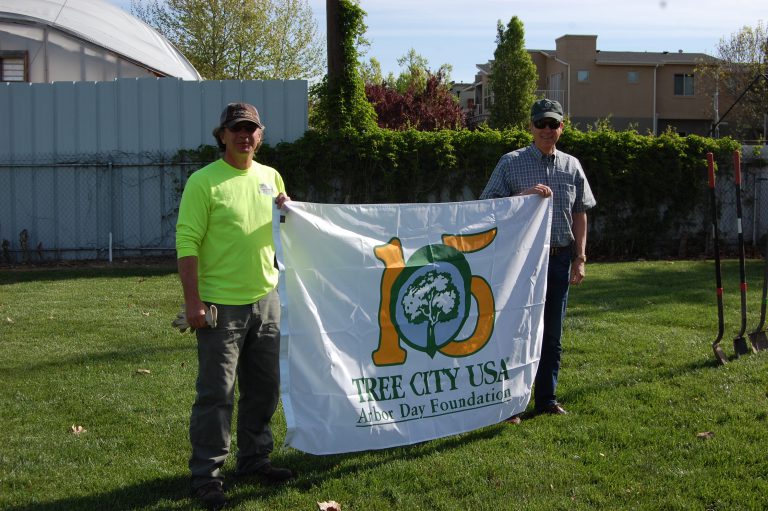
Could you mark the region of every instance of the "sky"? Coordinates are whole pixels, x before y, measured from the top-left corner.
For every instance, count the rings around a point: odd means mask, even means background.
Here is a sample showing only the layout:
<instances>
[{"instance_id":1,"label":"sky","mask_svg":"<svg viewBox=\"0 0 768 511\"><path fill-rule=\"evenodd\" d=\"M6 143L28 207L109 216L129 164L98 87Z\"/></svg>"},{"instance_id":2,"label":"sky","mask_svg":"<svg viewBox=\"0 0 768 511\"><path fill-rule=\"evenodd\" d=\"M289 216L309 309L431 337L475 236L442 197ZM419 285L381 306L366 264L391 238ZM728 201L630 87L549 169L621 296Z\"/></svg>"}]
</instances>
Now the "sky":
<instances>
[{"instance_id":1,"label":"sky","mask_svg":"<svg viewBox=\"0 0 768 511\"><path fill-rule=\"evenodd\" d=\"M721 38L727 39L744 26L756 27L759 21L768 24L768 4L763 0L551 0L547 1L511 0L361 0L361 6L366 13L367 37L371 44L365 58L375 57L380 63L384 74L401 72L396 60L412 49L427 59L430 69L437 70L443 63L452 65L451 79L458 82L473 83L478 64L485 63L493 58L498 20L506 25L514 15L523 21L525 32L525 47L529 49L555 50L555 39L563 35L597 35L597 49L605 51L679 51L717 55L717 45ZM324 39L325 29L325 0L308 0ZM106 0L125 9L130 12L130 0Z\"/></svg>"}]
</instances>

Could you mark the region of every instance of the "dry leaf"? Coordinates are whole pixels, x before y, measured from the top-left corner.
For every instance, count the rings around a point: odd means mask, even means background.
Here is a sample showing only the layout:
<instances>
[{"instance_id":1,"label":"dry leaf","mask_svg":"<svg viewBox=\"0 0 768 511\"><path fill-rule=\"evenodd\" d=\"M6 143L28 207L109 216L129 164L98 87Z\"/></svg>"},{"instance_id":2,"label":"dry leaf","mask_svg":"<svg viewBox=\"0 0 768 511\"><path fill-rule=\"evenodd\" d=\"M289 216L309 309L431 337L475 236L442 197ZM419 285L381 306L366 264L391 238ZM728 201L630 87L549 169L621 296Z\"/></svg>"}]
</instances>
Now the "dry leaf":
<instances>
[{"instance_id":1,"label":"dry leaf","mask_svg":"<svg viewBox=\"0 0 768 511\"><path fill-rule=\"evenodd\" d=\"M136 370L136 373L141 374L150 374L151 371L148 369L140 368Z\"/></svg>"},{"instance_id":2,"label":"dry leaf","mask_svg":"<svg viewBox=\"0 0 768 511\"><path fill-rule=\"evenodd\" d=\"M142 312L142 315L149 317L151 313L149 312Z\"/></svg>"},{"instance_id":3,"label":"dry leaf","mask_svg":"<svg viewBox=\"0 0 768 511\"><path fill-rule=\"evenodd\" d=\"M78 435L87 431L88 430L84 429L81 425L75 425L73 424L70 428L70 432L76 435Z\"/></svg>"},{"instance_id":4,"label":"dry leaf","mask_svg":"<svg viewBox=\"0 0 768 511\"><path fill-rule=\"evenodd\" d=\"M708 431L704 432L697 433L696 437L705 440L711 439L715 436L714 432Z\"/></svg>"},{"instance_id":5,"label":"dry leaf","mask_svg":"<svg viewBox=\"0 0 768 511\"><path fill-rule=\"evenodd\" d=\"M6 322L10 323L14 323L14 322L10 317L6 317Z\"/></svg>"},{"instance_id":6,"label":"dry leaf","mask_svg":"<svg viewBox=\"0 0 768 511\"><path fill-rule=\"evenodd\" d=\"M341 505L334 501L328 501L326 502L319 502L317 503L319 511L341 511Z\"/></svg>"}]
</instances>

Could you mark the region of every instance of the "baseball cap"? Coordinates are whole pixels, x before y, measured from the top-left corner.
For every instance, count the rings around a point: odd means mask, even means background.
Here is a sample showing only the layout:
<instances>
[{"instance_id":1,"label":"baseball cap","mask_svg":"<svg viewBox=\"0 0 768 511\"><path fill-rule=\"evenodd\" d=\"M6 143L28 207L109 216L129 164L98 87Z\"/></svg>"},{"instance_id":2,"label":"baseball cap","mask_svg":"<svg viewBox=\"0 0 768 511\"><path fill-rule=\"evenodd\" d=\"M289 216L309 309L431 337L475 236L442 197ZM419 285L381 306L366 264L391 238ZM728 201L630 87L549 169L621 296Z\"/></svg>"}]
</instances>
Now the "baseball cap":
<instances>
[{"instance_id":1,"label":"baseball cap","mask_svg":"<svg viewBox=\"0 0 768 511\"><path fill-rule=\"evenodd\" d=\"M214 137L218 139L218 135L224 127L231 127L240 122L250 122L255 123L258 127L263 129L264 125L260 120L259 114L255 106L247 103L229 103L221 113L219 125L213 131Z\"/></svg>"},{"instance_id":2,"label":"baseball cap","mask_svg":"<svg viewBox=\"0 0 768 511\"><path fill-rule=\"evenodd\" d=\"M563 110L561 105L558 101L547 99L541 99L534 103L531 110L531 121L536 121L545 118L552 118L558 121L563 121Z\"/></svg>"},{"instance_id":3,"label":"baseball cap","mask_svg":"<svg viewBox=\"0 0 768 511\"><path fill-rule=\"evenodd\" d=\"M257 110L253 105L246 103L230 103L222 112L220 118L220 127L230 127L240 122L253 122L260 128L264 127L260 120L259 114Z\"/></svg>"}]
</instances>

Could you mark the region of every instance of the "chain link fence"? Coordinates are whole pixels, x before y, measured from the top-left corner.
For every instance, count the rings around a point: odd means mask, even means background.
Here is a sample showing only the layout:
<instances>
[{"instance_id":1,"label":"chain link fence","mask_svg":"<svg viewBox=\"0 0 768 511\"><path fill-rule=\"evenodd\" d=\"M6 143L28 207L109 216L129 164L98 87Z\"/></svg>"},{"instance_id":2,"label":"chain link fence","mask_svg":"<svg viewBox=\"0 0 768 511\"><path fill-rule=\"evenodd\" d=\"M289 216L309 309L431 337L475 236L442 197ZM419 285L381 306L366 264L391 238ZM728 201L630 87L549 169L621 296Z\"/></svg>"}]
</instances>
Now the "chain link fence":
<instances>
[{"instance_id":1,"label":"chain link fence","mask_svg":"<svg viewBox=\"0 0 768 511\"><path fill-rule=\"evenodd\" d=\"M741 223L738 217L736 182L733 168L720 168L716 174L716 197L721 248L725 256L738 256L738 236L740 223L743 237L747 257L762 257L765 252L768 235L768 170L763 159L758 154L742 159L742 181L740 190L742 211ZM706 255L712 255L712 233L708 234ZM711 204L706 209L708 214L707 225L711 227ZM711 192L707 191L708 198Z\"/></svg>"},{"instance_id":2,"label":"chain link fence","mask_svg":"<svg viewBox=\"0 0 768 511\"><path fill-rule=\"evenodd\" d=\"M175 251L175 226L180 198L187 176L208 162L174 161L169 155L158 153L127 154L114 152L109 154L41 155L0 163L0 238L2 245L2 262L6 264L37 263L49 261L122 257L174 255Z\"/></svg>"}]
</instances>

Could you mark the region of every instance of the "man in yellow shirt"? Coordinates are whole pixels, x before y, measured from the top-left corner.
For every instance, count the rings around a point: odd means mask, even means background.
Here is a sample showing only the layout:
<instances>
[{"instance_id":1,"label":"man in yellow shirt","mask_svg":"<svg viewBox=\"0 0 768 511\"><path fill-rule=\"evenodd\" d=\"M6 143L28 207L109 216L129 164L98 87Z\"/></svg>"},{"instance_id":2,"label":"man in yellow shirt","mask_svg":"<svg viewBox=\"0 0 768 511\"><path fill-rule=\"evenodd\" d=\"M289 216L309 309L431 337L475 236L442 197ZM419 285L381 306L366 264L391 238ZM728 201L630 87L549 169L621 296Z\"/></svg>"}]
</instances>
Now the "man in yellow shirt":
<instances>
[{"instance_id":1,"label":"man in yellow shirt","mask_svg":"<svg viewBox=\"0 0 768 511\"><path fill-rule=\"evenodd\" d=\"M213 133L223 154L222 158L191 174L181 198L176 234L178 269L183 289L187 323L196 330L199 365L195 399L190 420L190 437L192 452L189 463L194 495L210 510L225 506L221 468L229 452L236 377L239 386L236 472L238 476L256 476L268 483L282 483L294 477L289 469L273 467L268 457L274 447L269 423L276 409L279 397L280 304L276 289L278 274L274 261L275 254L272 232L273 203L280 207L288 200L282 178L275 169L255 162L253 158L263 141L264 126L255 107L246 103L232 103L225 108ZM215 305L219 317L215 327L209 327L205 316L211 305Z\"/></svg>"}]
</instances>

